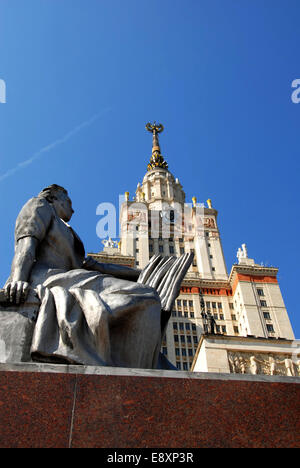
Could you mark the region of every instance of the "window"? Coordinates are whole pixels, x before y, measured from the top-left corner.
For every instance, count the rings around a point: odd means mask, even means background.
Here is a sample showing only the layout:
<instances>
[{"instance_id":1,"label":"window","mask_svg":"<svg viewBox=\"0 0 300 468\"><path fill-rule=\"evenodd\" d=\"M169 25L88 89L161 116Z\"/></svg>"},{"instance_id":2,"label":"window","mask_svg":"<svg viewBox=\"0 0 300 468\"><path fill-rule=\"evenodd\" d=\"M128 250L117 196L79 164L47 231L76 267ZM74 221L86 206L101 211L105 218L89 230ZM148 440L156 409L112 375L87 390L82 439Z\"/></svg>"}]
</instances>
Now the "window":
<instances>
[{"instance_id":1,"label":"window","mask_svg":"<svg viewBox=\"0 0 300 468\"><path fill-rule=\"evenodd\" d=\"M174 252L174 247L173 246L169 246L170 255L171 254L175 253Z\"/></svg>"},{"instance_id":2,"label":"window","mask_svg":"<svg viewBox=\"0 0 300 468\"><path fill-rule=\"evenodd\" d=\"M232 314L231 317L232 320L235 321L236 321L236 315Z\"/></svg>"},{"instance_id":3,"label":"window","mask_svg":"<svg viewBox=\"0 0 300 468\"><path fill-rule=\"evenodd\" d=\"M184 326L183 322L180 322L179 325L179 329L182 330L184 329Z\"/></svg>"},{"instance_id":4,"label":"window","mask_svg":"<svg viewBox=\"0 0 300 468\"><path fill-rule=\"evenodd\" d=\"M180 349L179 348L175 348L175 355L178 356L180 355Z\"/></svg>"},{"instance_id":5,"label":"window","mask_svg":"<svg viewBox=\"0 0 300 468\"><path fill-rule=\"evenodd\" d=\"M264 296L264 292L263 289L258 288L257 291L258 295L260 296Z\"/></svg>"},{"instance_id":6,"label":"window","mask_svg":"<svg viewBox=\"0 0 300 468\"><path fill-rule=\"evenodd\" d=\"M215 309L216 309L216 302L212 302L212 308Z\"/></svg>"},{"instance_id":7,"label":"window","mask_svg":"<svg viewBox=\"0 0 300 468\"><path fill-rule=\"evenodd\" d=\"M181 350L182 356L186 356L186 349L182 348L184 349Z\"/></svg>"},{"instance_id":8,"label":"window","mask_svg":"<svg viewBox=\"0 0 300 468\"><path fill-rule=\"evenodd\" d=\"M172 317L176 317L176 310L172 310Z\"/></svg>"},{"instance_id":9,"label":"window","mask_svg":"<svg viewBox=\"0 0 300 468\"><path fill-rule=\"evenodd\" d=\"M198 343L198 339L197 336L193 336L193 340L196 345Z\"/></svg>"},{"instance_id":10,"label":"window","mask_svg":"<svg viewBox=\"0 0 300 468\"><path fill-rule=\"evenodd\" d=\"M183 306L186 307L187 305L187 300L183 300Z\"/></svg>"},{"instance_id":11,"label":"window","mask_svg":"<svg viewBox=\"0 0 300 468\"><path fill-rule=\"evenodd\" d=\"M163 250L163 245L159 245L159 253L163 253L164 249Z\"/></svg>"},{"instance_id":12,"label":"window","mask_svg":"<svg viewBox=\"0 0 300 468\"><path fill-rule=\"evenodd\" d=\"M193 356L193 351L190 347L188 350L188 354L189 356Z\"/></svg>"},{"instance_id":13,"label":"window","mask_svg":"<svg viewBox=\"0 0 300 468\"><path fill-rule=\"evenodd\" d=\"M233 329L234 329L234 333L239 333L239 329L238 326L234 326Z\"/></svg>"},{"instance_id":14,"label":"window","mask_svg":"<svg viewBox=\"0 0 300 468\"><path fill-rule=\"evenodd\" d=\"M164 355L165 355L169 354L167 352L167 347L163 347L163 349L162 350Z\"/></svg>"},{"instance_id":15,"label":"window","mask_svg":"<svg viewBox=\"0 0 300 468\"><path fill-rule=\"evenodd\" d=\"M267 307L267 304L265 300L260 300L260 303L261 307Z\"/></svg>"},{"instance_id":16,"label":"window","mask_svg":"<svg viewBox=\"0 0 300 468\"><path fill-rule=\"evenodd\" d=\"M222 326L222 333L226 334L227 333L226 326Z\"/></svg>"},{"instance_id":17,"label":"window","mask_svg":"<svg viewBox=\"0 0 300 468\"><path fill-rule=\"evenodd\" d=\"M189 301L191 300L187 301L189 302L189 306L192 307L193 307L193 301Z\"/></svg>"},{"instance_id":18,"label":"window","mask_svg":"<svg viewBox=\"0 0 300 468\"><path fill-rule=\"evenodd\" d=\"M193 318L194 318L194 312L190 312L190 317Z\"/></svg>"},{"instance_id":19,"label":"window","mask_svg":"<svg viewBox=\"0 0 300 468\"><path fill-rule=\"evenodd\" d=\"M185 252L183 247L180 247L180 254L184 254Z\"/></svg>"},{"instance_id":20,"label":"window","mask_svg":"<svg viewBox=\"0 0 300 468\"><path fill-rule=\"evenodd\" d=\"M218 302L218 308L221 309L222 309L222 303Z\"/></svg>"},{"instance_id":21,"label":"window","mask_svg":"<svg viewBox=\"0 0 300 468\"><path fill-rule=\"evenodd\" d=\"M153 252L153 246L151 243L149 246L149 252Z\"/></svg>"},{"instance_id":22,"label":"window","mask_svg":"<svg viewBox=\"0 0 300 468\"><path fill-rule=\"evenodd\" d=\"M188 370L188 365L185 361L183 364L183 370Z\"/></svg>"},{"instance_id":23,"label":"window","mask_svg":"<svg viewBox=\"0 0 300 468\"><path fill-rule=\"evenodd\" d=\"M178 329L177 322L173 322L173 329L176 330Z\"/></svg>"},{"instance_id":24,"label":"window","mask_svg":"<svg viewBox=\"0 0 300 468\"><path fill-rule=\"evenodd\" d=\"M174 335L174 342L179 342L179 340L178 335Z\"/></svg>"},{"instance_id":25,"label":"window","mask_svg":"<svg viewBox=\"0 0 300 468\"><path fill-rule=\"evenodd\" d=\"M213 257L214 256L210 254L210 258L212 259Z\"/></svg>"},{"instance_id":26,"label":"window","mask_svg":"<svg viewBox=\"0 0 300 468\"><path fill-rule=\"evenodd\" d=\"M273 333L274 331L273 325L269 324L267 324L267 328L268 332Z\"/></svg>"},{"instance_id":27,"label":"window","mask_svg":"<svg viewBox=\"0 0 300 468\"><path fill-rule=\"evenodd\" d=\"M184 335L180 335L180 339L181 343L185 343L185 336Z\"/></svg>"},{"instance_id":28,"label":"window","mask_svg":"<svg viewBox=\"0 0 300 468\"><path fill-rule=\"evenodd\" d=\"M265 319L270 320L271 318L269 312L264 312L263 314Z\"/></svg>"},{"instance_id":29,"label":"window","mask_svg":"<svg viewBox=\"0 0 300 468\"><path fill-rule=\"evenodd\" d=\"M181 306L181 300L177 300L177 306Z\"/></svg>"},{"instance_id":30,"label":"window","mask_svg":"<svg viewBox=\"0 0 300 468\"><path fill-rule=\"evenodd\" d=\"M212 271L215 271L215 267L212 267Z\"/></svg>"},{"instance_id":31,"label":"window","mask_svg":"<svg viewBox=\"0 0 300 468\"><path fill-rule=\"evenodd\" d=\"M181 363L177 361L176 362L176 366L178 370L181 370Z\"/></svg>"},{"instance_id":32,"label":"window","mask_svg":"<svg viewBox=\"0 0 300 468\"><path fill-rule=\"evenodd\" d=\"M187 343L191 343L191 336L189 335L185 338L187 338Z\"/></svg>"},{"instance_id":33,"label":"window","mask_svg":"<svg viewBox=\"0 0 300 468\"><path fill-rule=\"evenodd\" d=\"M136 253L139 253L139 249L136 248Z\"/></svg>"},{"instance_id":34,"label":"window","mask_svg":"<svg viewBox=\"0 0 300 468\"><path fill-rule=\"evenodd\" d=\"M196 330L196 326L193 322L192 326L192 330Z\"/></svg>"},{"instance_id":35,"label":"window","mask_svg":"<svg viewBox=\"0 0 300 468\"><path fill-rule=\"evenodd\" d=\"M222 314L220 314L220 320L224 320L224 315Z\"/></svg>"},{"instance_id":36,"label":"window","mask_svg":"<svg viewBox=\"0 0 300 468\"><path fill-rule=\"evenodd\" d=\"M186 323L185 326L186 330L190 330L190 323Z\"/></svg>"},{"instance_id":37,"label":"window","mask_svg":"<svg viewBox=\"0 0 300 468\"><path fill-rule=\"evenodd\" d=\"M233 303L229 303L229 307L230 309L234 309Z\"/></svg>"}]
</instances>

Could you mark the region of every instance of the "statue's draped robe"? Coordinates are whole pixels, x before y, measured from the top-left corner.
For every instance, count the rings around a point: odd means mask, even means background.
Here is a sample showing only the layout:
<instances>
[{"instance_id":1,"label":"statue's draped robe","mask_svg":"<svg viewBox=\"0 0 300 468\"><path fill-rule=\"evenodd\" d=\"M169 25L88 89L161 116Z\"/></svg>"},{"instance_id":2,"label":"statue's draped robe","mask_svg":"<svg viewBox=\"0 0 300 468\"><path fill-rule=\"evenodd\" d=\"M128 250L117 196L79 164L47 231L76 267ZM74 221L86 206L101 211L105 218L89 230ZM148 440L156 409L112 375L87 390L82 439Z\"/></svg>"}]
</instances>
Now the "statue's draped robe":
<instances>
[{"instance_id":1,"label":"statue's draped robe","mask_svg":"<svg viewBox=\"0 0 300 468\"><path fill-rule=\"evenodd\" d=\"M63 221L58 217L53 207L44 197L32 198L23 208L16 221L15 242L24 237L33 237L39 241L35 260L30 279L31 287L36 288L41 304L32 340L31 353L33 360L52 362L65 362L88 365L106 365L143 368L156 368L161 344L161 304L158 294L154 289L141 284L123 280L83 269L84 251L83 245L76 233Z\"/></svg>"}]
</instances>

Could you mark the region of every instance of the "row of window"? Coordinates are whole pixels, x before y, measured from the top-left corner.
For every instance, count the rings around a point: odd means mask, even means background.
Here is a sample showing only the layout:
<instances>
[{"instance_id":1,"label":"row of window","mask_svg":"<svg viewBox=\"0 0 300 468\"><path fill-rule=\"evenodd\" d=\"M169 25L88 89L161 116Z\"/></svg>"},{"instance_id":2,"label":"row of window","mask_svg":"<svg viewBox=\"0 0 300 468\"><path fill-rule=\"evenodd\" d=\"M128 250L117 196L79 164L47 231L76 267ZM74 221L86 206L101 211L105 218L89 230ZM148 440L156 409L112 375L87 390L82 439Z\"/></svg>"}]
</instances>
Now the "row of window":
<instances>
[{"instance_id":1,"label":"row of window","mask_svg":"<svg viewBox=\"0 0 300 468\"><path fill-rule=\"evenodd\" d=\"M178 308L182 306L183 305L185 307L190 306L188 307L193 307L193 301L191 300L183 300L179 299L176 301L177 303Z\"/></svg>"},{"instance_id":2,"label":"row of window","mask_svg":"<svg viewBox=\"0 0 300 468\"><path fill-rule=\"evenodd\" d=\"M193 311L184 311L184 313L180 310L181 311L176 311L174 308L172 311L172 316L174 317L179 316L177 317L194 318L195 316Z\"/></svg>"},{"instance_id":3,"label":"row of window","mask_svg":"<svg viewBox=\"0 0 300 468\"><path fill-rule=\"evenodd\" d=\"M158 247L159 254L160 253L167 253L174 254L175 252L174 246L168 246L168 252L165 252L164 250L164 246L160 244ZM185 251L184 247L180 247L179 250L179 252L182 256L185 252ZM152 244L150 244L149 247L149 252L152 253L153 253L154 249ZM138 249L135 250L138 251Z\"/></svg>"},{"instance_id":4,"label":"row of window","mask_svg":"<svg viewBox=\"0 0 300 468\"><path fill-rule=\"evenodd\" d=\"M176 323L178 322L173 322L173 329L176 330L185 330L183 329L190 331L192 329L194 331L196 331L196 324L187 322L182 322Z\"/></svg>"},{"instance_id":5,"label":"row of window","mask_svg":"<svg viewBox=\"0 0 300 468\"><path fill-rule=\"evenodd\" d=\"M224 317L224 316L221 312L220 314L214 313L213 315L216 321L217 320L225 320Z\"/></svg>"},{"instance_id":6,"label":"row of window","mask_svg":"<svg viewBox=\"0 0 300 468\"><path fill-rule=\"evenodd\" d=\"M217 309L222 309L222 303L220 302L213 302L207 301L205 302L206 308L207 310L211 310L211 308L214 309L219 308Z\"/></svg>"},{"instance_id":7,"label":"row of window","mask_svg":"<svg viewBox=\"0 0 300 468\"><path fill-rule=\"evenodd\" d=\"M181 366L181 362L180 361L176 361L176 366L178 370L189 370L189 364L187 362L183 362Z\"/></svg>"},{"instance_id":8,"label":"row of window","mask_svg":"<svg viewBox=\"0 0 300 468\"><path fill-rule=\"evenodd\" d=\"M177 343L188 343L188 344L193 342L194 344L198 344L198 337L196 336L187 335L187 336L181 334L181 335L174 334L174 342Z\"/></svg>"},{"instance_id":9,"label":"row of window","mask_svg":"<svg viewBox=\"0 0 300 468\"><path fill-rule=\"evenodd\" d=\"M175 348L175 355L177 356L181 356L179 355L186 357L186 356L193 357L194 355L193 349L192 348L188 348L187 350L184 348Z\"/></svg>"}]
</instances>

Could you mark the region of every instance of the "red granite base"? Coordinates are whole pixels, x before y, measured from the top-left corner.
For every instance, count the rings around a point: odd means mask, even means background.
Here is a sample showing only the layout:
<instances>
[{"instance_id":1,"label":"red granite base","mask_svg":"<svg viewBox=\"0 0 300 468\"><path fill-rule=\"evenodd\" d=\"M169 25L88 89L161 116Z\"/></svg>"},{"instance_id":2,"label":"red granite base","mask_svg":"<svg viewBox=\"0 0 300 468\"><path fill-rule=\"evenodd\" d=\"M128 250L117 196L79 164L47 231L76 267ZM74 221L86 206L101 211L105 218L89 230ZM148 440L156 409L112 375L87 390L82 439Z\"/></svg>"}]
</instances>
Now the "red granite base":
<instances>
[{"instance_id":1,"label":"red granite base","mask_svg":"<svg viewBox=\"0 0 300 468\"><path fill-rule=\"evenodd\" d=\"M0 447L74 447L141 448L250 447L300 447L299 399L299 384L293 383L225 380L220 379L182 378L118 375L98 375L57 373L0 371Z\"/></svg>"}]
</instances>

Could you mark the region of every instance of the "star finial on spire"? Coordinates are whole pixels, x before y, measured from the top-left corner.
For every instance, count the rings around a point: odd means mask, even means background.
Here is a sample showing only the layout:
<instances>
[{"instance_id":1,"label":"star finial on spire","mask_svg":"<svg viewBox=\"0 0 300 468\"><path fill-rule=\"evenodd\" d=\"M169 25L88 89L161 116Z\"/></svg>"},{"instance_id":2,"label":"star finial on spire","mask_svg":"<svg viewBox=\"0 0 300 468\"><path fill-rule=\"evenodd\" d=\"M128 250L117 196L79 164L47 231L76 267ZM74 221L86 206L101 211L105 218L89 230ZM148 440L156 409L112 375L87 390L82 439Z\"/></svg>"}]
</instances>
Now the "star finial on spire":
<instances>
[{"instance_id":1,"label":"star finial on spire","mask_svg":"<svg viewBox=\"0 0 300 468\"><path fill-rule=\"evenodd\" d=\"M153 134L152 152L152 156L151 157L150 162L147 167L148 171L156 168L157 167L163 168L167 170L168 170L168 165L161 154L160 153L160 147L159 143L158 134L162 132L164 128L162 124L157 124L155 120L152 125L150 122L146 124L146 129Z\"/></svg>"}]
</instances>

